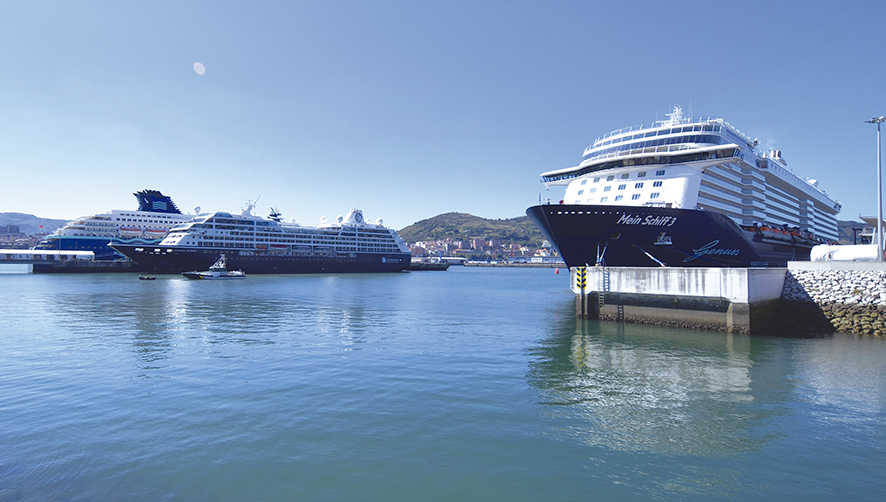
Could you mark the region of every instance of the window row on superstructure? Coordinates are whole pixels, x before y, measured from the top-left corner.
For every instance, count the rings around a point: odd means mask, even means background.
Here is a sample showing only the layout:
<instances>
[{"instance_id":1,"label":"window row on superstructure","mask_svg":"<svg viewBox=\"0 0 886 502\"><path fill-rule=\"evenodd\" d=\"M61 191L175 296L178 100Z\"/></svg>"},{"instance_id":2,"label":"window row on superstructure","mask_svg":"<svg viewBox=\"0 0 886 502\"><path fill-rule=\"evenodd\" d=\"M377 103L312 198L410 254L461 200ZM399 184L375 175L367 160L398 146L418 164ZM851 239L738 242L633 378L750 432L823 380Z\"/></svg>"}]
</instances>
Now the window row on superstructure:
<instances>
[{"instance_id":1,"label":"window row on superstructure","mask_svg":"<svg viewBox=\"0 0 886 502\"><path fill-rule=\"evenodd\" d=\"M703 144L712 145L721 144L722 140L719 135L678 135L654 140L638 141L633 141L615 146L593 151L585 155L585 159L591 158L598 159L636 150L637 153L657 151L671 151L674 149L652 150L655 148L670 145L687 145L686 148L692 148L688 144L696 145Z\"/></svg>"},{"instance_id":2,"label":"window row on superstructure","mask_svg":"<svg viewBox=\"0 0 886 502\"><path fill-rule=\"evenodd\" d=\"M735 156L738 152L738 148L723 148L719 149L692 153L666 155L649 155L640 157L624 158L603 162L596 162L583 167L562 172L553 172L542 176L542 182L549 183L572 179L591 173L616 169L624 167L681 164L691 162L729 158Z\"/></svg>"},{"instance_id":3,"label":"window row on superstructure","mask_svg":"<svg viewBox=\"0 0 886 502\"><path fill-rule=\"evenodd\" d=\"M671 127L643 130L633 134L620 135L595 142L593 147L597 148L608 145L625 141L649 137L690 132L719 132L721 127L719 124L693 124L676 127Z\"/></svg>"}]
</instances>

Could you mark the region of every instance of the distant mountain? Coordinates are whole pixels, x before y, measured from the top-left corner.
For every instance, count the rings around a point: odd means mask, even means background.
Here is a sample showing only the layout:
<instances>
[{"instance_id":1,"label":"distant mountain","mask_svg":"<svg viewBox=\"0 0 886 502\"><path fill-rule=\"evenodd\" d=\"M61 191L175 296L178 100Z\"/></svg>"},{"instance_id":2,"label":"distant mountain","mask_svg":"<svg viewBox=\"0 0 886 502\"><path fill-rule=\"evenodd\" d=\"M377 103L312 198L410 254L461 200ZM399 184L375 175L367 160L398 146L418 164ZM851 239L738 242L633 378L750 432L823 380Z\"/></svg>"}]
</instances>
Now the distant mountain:
<instances>
[{"instance_id":1,"label":"distant mountain","mask_svg":"<svg viewBox=\"0 0 886 502\"><path fill-rule=\"evenodd\" d=\"M839 242L842 244L853 244L854 233L853 228L862 228L867 225L861 221L847 220L837 220L838 228Z\"/></svg>"},{"instance_id":2,"label":"distant mountain","mask_svg":"<svg viewBox=\"0 0 886 502\"><path fill-rule=\"evenodd\" d=\"M0 226L11 225L16 225L20 227L20 231L25 234L46 233L50 233L64 225L68 221L58 219L40 218L36 216L23 213L8 212L4 213L0 213Z\"/></svg>"},{"instance_id":3,"label":"distant mountain","mask_svg":"<svg viewBox=\"0 0 886 502\"><path fill-rule=\"evenodd\" d=\"M503 242L536 246L545 238L536 225L526 216L507 219L488 219L465 213L450 212L438 215L415 223L399 231L400 236L409 243L420 241L438 240L448 238L458 240L480 239L488 241L494 239Z\"/></svg>"}]
</instances>

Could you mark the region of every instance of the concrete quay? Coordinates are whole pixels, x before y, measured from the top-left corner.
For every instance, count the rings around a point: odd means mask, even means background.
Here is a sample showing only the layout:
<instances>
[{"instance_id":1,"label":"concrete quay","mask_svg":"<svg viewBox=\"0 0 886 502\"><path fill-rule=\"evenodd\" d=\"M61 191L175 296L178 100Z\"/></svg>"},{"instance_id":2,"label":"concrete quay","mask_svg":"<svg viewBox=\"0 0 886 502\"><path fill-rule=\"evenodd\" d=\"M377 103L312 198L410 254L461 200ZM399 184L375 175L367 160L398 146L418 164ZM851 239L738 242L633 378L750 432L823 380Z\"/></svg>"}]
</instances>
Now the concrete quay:
<instances>
[{"instance_id":1,"label":"concrete quay","mask_svg":"<svg viewBox=\"0 0 886 502\"><path fill-rule=\"evenodd\" d=\"M746 334L768 332L778 314L786 269L752 268L624 267L587 267L584 295L579 285L578 276L581 266L570 269L571 290L576 294L576 312L579 317L651 324L676 327L706 329Z\"/></svg>"},{"instance_id":2,"label":"concrete quay","mask_svg":"<svg viewBox=\"0 0 886 502\"><path fill-rule=\"evenodd\" d=\"M773 334L785 336L806 336L837 332L849 334L886 336L886 263L856 262L790 262L787 268L712 268L578 267L570 269L570 288L576 296L576 315L584 318L643 323L677 327L707 329L746 334ZM583 269L585 274L583 290L580 275Z\"/></svg>"}]
</instances>

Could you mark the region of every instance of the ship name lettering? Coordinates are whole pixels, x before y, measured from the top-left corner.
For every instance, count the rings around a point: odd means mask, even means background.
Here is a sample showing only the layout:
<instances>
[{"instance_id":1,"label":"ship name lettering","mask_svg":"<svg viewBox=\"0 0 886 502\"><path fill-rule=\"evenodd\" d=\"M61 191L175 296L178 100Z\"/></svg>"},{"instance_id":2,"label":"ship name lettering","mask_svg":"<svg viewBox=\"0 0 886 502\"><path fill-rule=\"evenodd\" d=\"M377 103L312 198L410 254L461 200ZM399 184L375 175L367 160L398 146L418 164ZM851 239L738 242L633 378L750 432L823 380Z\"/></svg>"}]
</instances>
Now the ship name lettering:
<instances>
[{"instance_id":1,"label":"ship name lettering","mask_svg":"<svg viewBox=\"0 0 886 502\"><path fill-rule=\"evenodd\" d=\"M719 243L719 240L714 240L696 249L692 249L692 254L684 258L683 262L690 262L696 260L702 256L709 255L736 256L740 254L740 249L734 249L718 248L716 247Z\"/></svg>"},{"instance_id":2,"label":"ship name lettering","mask_svg":"<svg viewBox=\"0 0 886 502\"><path fill-rule=\"evenodd\" d=\"M677 222L677 217L667 216L657 216L649 215L644 218L640 215L624 214L617 220L616 224L632 225L651 226L668 227L673 225Z\"/></svg>"}]
</instances>

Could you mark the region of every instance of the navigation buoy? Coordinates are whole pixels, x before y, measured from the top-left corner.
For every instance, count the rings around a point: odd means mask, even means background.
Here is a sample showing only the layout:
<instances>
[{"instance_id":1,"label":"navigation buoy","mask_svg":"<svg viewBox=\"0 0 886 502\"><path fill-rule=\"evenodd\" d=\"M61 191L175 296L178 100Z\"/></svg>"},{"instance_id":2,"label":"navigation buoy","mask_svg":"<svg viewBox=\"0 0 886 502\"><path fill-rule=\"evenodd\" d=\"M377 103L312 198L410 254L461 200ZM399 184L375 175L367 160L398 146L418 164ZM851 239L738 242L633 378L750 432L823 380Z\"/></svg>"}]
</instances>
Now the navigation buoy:
<instances>
[{"instance_id":1,"label":"navigation buoy","mask_svg":"<svg viewBox=\"0 0 886 502\"><path fill-rule=\"evenodd\" d=\"M555 268L555 272L554 270L555 275L558 275L559 273L559 268Z\"/></svg>"}]
</instances>

